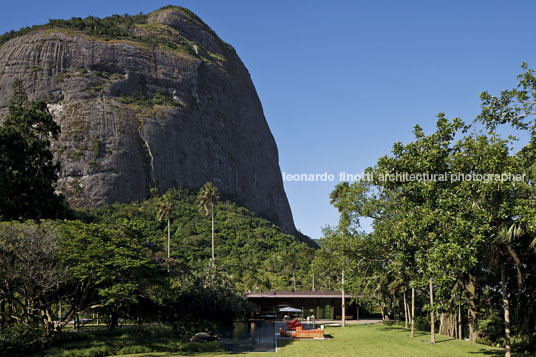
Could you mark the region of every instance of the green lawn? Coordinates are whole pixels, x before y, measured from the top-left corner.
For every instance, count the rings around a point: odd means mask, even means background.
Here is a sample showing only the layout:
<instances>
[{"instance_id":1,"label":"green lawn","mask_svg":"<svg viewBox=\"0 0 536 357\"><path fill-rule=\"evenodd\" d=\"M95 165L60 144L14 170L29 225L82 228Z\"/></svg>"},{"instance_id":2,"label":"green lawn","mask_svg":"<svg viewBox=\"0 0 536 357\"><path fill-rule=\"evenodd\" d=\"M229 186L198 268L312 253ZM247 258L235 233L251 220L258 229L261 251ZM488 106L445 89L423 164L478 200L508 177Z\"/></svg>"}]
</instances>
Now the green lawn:
<instances>
[{"instance_id":1,"label":"green lawn","mask_svg":"<svg viewBox=\"0 0 536 357\"><path fill-rule=\"evenodd\" d=\"M345 327L327 327L325 333L329 338L322 340L278 340L278 353L243 353L239 355L260 357L281 356L361 356L388 357L409 356L413 357L424 356L504 356L503 350L464 341L454 340L444 336L436 335L437 344L431 346L429 333L417 331L415 338L409 338L409 331L400 327L379 325L356 325ZM143 328L131 328L112 331L89 331L76 335L76 339L70 341L66 340L64 344L36 353L33 357L98 357L117 354L140 357L201 356L223 356L230 357L230 353L209 351L222 351L223 346L217 343L193 343L181 342L169 327L161 326L150 326ZM150 352L152 351L176 351L174 352Z\"/></svg>"},{"instance_id":2,"label":"green lawn","mask_svg":"<svg viewBox=\"0 0 536 357\"><path fill-rule=\"evenodd\" d=\"M245 353L240 355L263 357L276 356L359 356L390 357L409 356L413 357L420 356L504 356L504 350L496 349L483 345L475 344L465 341L454 340L444 336L436 335L437 344L430 345L430 335L423 332L417 332L415 338L410 338L408 330L398 327L379 325L360 325L356 326L326 328L326 333L334 338L322 340L279 341L279 348L277 353ZM135 356L178 356L181 354L165 353L136 354ZM195 354L199 356L228 356L231 354L212 353L210 354Z\"/></svg>"}]
</instances>

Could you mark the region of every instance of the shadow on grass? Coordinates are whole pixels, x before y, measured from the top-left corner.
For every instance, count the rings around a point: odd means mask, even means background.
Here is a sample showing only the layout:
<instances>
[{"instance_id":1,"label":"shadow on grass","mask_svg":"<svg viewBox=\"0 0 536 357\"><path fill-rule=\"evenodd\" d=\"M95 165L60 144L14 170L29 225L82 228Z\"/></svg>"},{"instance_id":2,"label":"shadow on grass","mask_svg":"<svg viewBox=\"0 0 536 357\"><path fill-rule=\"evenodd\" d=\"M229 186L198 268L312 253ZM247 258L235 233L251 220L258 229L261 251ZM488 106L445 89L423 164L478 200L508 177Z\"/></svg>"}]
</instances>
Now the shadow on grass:
<instances>
[{"instance_id":1,"label":"shadow on grass","mask_svg":"<svg viewBox=\"0 0 536 357\"><path fill-rule=\"evenodd\" d=\"M482 349L477 352L468 352L468 354L481 354L489 356L492 356L501 357L505 355L505 352L500 350L486 350ZM513 356L516 356L516 354L513 354Z\"/></svg>"},{"instance_id":2,"label":"shadow on grass","mask_svg":"<svg viewBox=\"0 0 536 357\"><path fill-rule=\"evenodd\" d=\"M277 341L277 345L278 349L281 348L288 346L297 341L312 341L315 339L310 339L304 338L302 339L278 339ZM333 335L329 334L326 334L324 335L325 339L332 339L334 338Z\"/></svg>"},{"instance_id":3,"label":"shadow on grass","mask_svg":"<svg viewBox=\"0 0 536 357\"><path fill-rule=\"evenodd\" d=\"M410 331L405 329L401 327L393 326L383 326L377 329L380 331L387 331L392 332L394 331L402 333L406 333L407 337L409 337ZM414 330L414 337L420 337L428 335L428 334L429 333L418 330Z\"/></svg>"},{"instance_id":4,"label":"shadow on grass","mask_svg":"<svg viewBox=\"0 0 536 357\"><path fill-rule=\"evenodd\" d=\"M493 350L481 349L476 352L467 352L469 355L480 354L488 356L503 357L505 352L502 350ZM407 333L408 338L409 336L409 331L399 326L391 326L385 325L377 330L383 331L387 331L392 332L398 330L399 332L403 332ZM415 330L414 335L415 333L415 338L419 337L430 336L429 332L419 331L421 330ZM445 339L436 340L436 344L454 341L458 341L458 339L450 338ZM522 356L519 354L513 353L512 356ZM439 336L445 337L443 334ZM423 339L421 342L425 342Z\"/></svg>"},{"instance_id":5,"label":"shadow on grass","mask_svg":"<svg viewBox=\"0 0 536 357\"><path fill-rule=\"evenodd\" d=\"M384 325L378 330L390 331L394 330L398 330L402 331L403 330L402 328L397 326L392 326Z\"/></svg>"},{"instance_id":6,"label":"shadow on grass","mask_svg":"<svg viewBox=\"0 0 536 357\"><path fill-rule=\"evenodd\" d=\"M291 340L278 340L277 343L278 348L285 347L293 343L295 341Z\"/></svg>"},{"instance_id":7,"label":"shadow on grass","mask_svg":"<svg viewBox=\"0 0 536 357\"><path fill-rule=\"evenodd\" d=\"M457 339L451 338L447 339L441 340L436 340L436 344L442 343L446 342L457 341Z\"/></svg>"}]
</instances>

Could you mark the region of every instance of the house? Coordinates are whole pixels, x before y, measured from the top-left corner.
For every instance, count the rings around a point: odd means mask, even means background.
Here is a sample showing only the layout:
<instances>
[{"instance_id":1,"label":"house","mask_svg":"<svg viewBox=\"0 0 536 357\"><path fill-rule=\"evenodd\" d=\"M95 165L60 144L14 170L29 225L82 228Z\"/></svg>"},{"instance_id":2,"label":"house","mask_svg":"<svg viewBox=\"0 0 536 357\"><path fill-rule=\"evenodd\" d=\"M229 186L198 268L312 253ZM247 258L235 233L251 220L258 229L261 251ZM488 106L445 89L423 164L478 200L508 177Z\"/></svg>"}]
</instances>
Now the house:
<instances>
[{"instance_id":1,"label":"house","mask_svg":"<svg viewBox=\"0 0 536 357\"><path fill-rule=\"evenodd\" d=\"M257 292L245 294L249 301L255 304L257 308L256 315L260 317L267 316L281 315L279 308L289 306L303 310L299 315L303 318L314 315L317 320L330 320L341 319L342 307L341 309L342 297L341 292L335 291L280 291L270 290L272 291ZM351 302L351 294L345 294L345 315L347 320L359 320L359 308L356 304Z\"/></svg>"}]
</instances>

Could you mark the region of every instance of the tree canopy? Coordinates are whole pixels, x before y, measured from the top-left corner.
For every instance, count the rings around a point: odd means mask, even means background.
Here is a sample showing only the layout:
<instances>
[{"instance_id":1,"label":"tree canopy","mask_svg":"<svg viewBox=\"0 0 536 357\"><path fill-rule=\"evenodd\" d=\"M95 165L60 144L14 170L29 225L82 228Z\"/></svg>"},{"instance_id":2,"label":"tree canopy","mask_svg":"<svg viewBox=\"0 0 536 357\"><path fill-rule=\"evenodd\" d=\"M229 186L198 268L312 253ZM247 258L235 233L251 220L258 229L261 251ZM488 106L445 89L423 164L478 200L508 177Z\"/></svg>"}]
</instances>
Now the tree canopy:
<instances>
[{"instance_id":1,"label":"tree canopy","mask_svg":"<svg viewBox=\"0 0 536 357\"><path fill-rule=\"evenodd\" d=\"M17 219L30 219L55 218L61 213L63 206L63 198L54 192L58 176L59 165L54 161L53 154L50 149L51 140L58 138L60 127L55 123L44 102L35 102L29 101L23 89L20 81L16 81L13 88L13 96L9 105L9 114L3 121L0 131L0 199L3 203L0 207L0 219L6 220Z\"/></svg>"},{"instance_id":2,"label":"tree canopy","mask_svg":"<svg viewBox=\"0 0 536 357\"><path fill-rule=\"evenodd\" d=\"M330 195L331 202L340 212L339 225L327 232L324 245L317 258L333 247L338 249L351 242L353 248L348 252L336 253L347 258L347 265L357 272L353 278L354 291L376 299L380 308L394 314L409 314L406 291L416 289L420 316L426 311L429 315L433 343L436 316L440 316L440 332L459 337L466 336L473 341L498 341L497 329L487 321L496 317L498 309L503 310L503 343L509 356L512 337L535 348L536 342L531 336L536 326L535 250L534 210L535 206L534 165L536 136L535 111L536 81L532 71L524 65L516 89L502 91L498 97L482 92L482 111L473 124L468 124L457 118L450 120L440 113L437 119L435 132L427 135L418 125L414 129L414 140L406 144L398 142L394 144L391 154L380 158L376 165L365 170L368 176L357 182L339 184ZM530 137L528 143L516 150L515 137L502 138L497 127L505 124L527 132ZM361 233L360 220L364 217L372 219L372 233ZM470 328L467 336L460 327L464 323ZM478 131L482 123L488 132Z\"/></svg>"}]
</instances>

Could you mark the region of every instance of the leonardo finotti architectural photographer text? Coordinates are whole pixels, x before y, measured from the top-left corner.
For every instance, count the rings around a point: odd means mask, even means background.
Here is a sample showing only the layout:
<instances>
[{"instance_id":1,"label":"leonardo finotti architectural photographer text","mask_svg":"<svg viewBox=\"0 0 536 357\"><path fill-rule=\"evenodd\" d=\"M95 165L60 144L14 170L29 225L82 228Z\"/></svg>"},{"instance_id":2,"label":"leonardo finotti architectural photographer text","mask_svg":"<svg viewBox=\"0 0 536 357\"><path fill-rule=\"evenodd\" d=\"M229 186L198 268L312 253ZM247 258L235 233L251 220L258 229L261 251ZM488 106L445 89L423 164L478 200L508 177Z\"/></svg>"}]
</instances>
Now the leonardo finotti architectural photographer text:
<instances>
[{"instance_id":1,"label":"leonardo finotti architectural photographer text","mask_svg":"<svg viewBox=\"0 0 536 357\"><path fill-rule=\"evenodd\" d=\"M374 181L375 177L378 181L407 182L425 181L430 182L456 182L473 181L486 183L495 182L521 182L526 180L526 174L501 173L450 173L446 172L442 173L410 173L406 172L386 173L382 173L375 176L371 173L352 174L344 172L340 172L336 175L332 173L325 172L321 173L306 173L296 174L282 172L283 181L292 182L334 182L337 178L339 182Z\"/></svg>"}]
</instances>

